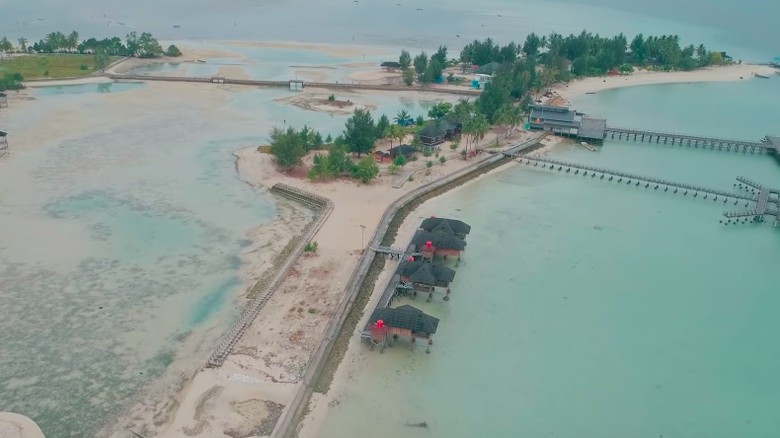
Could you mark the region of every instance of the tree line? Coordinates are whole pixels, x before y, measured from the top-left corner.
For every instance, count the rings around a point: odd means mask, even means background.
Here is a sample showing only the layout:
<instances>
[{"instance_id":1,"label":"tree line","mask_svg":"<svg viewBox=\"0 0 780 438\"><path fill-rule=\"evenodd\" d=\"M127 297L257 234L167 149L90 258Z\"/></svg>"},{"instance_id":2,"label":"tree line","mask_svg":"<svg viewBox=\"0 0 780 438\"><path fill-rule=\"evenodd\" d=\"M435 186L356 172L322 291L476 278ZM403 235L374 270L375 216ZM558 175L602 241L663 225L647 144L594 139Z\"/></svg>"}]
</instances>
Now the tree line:
<instances>
[{"instance_id":1,"label":"tree line","mask_svg":"<svg viewBox=\"0 0 780 438\"><path fill-rule=\"evenodd\" d=\"M32 44L25 38L19 38L16 46L4 36L0 41L0 52L9 53L15 52L22 53L65 53L94 54L101 53L107 56L126 56L142 58L150 58L162 56L181 56L181 51L173 44L164 50L156 38L149 33L143 31L140 35L136 32L129 32L124 40L118 37L100 39L92 38L80 40L78 31L73 31L66 35L61 32L53 32L48 34L42 39Z\"/></svg>"}]
</instances>

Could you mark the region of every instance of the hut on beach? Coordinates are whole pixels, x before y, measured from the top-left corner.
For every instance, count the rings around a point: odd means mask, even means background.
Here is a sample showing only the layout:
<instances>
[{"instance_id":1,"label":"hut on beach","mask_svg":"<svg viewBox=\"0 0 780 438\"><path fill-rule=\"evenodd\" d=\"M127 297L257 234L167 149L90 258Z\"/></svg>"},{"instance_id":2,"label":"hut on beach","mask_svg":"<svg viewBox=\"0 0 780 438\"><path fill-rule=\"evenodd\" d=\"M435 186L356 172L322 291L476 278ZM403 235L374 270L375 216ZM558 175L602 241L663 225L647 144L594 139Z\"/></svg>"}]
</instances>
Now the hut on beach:
<instances>
[{"instance_id":1,"label":"hut on beach","mask_svg":"<svg viewBox=\"0 0 780 438\"><path fill-rule=\"evenodd\" d=\"M447 136L447 131L436 125L436 123L430 123L418 132L417 134L420 141L423 145L432 147L444 142Z\"/></svg>"},{"instance_id":2,"label":"hut on beach","mask_svg":"<svg viewBox=\"0 0 780 438\"><path fill-rule=\"evenodd\" d=\"M384 70L390 72L394 72L400 69L402 65L398 62L392 61L386 61L382 63L381 62L380 67Z\"/></svg>"},{"instance_id":3,"label":"hut on beach","mask_svg":"<svg viewBox=\"0 0 780 438\"><path fill-rule=\"evenodd\" d=\"M8 99L6 94L1 92L0 93L0 108L3 108L8 106Z\"/></svg>"},{"instance_id":4,"label":"hut on beach","mask_svg":"<svg viewBox=\"0 0 780 438\"><path fill-rule=\"evenodd\" d=\"M410 305L404 305L396 308L381 308L374 311L369 320L368 329L372 346L379 346L382 350L385 345L401 337L409 338L411 342L410 348L414 347L417 339L428 340L426 352L430 353L432 342L432 335L436 333L439 320Z\"/></svg>"},{"instance_id":5,"label":"hut on beach","mask_svg":"<svg viewBox=\"0 0 780 438\"><path fill-rule=\"evenodd\" d=\"M436 232L439 231L455 235L463 239L470 233L471 227L467 224L459 220L444 218L440 218L433 216L423 220L419 228L421 230L432 232Z\"/></svg>"},{"instance_id":6,"label":"hut on beach","mask_svg":"<svg viewBox=\"0 0 780 438\"><path fill-rule=\"evenodd\" d=\"M387 160L391 161L400 155L408 159L415 155L418 152L417 149L410 145L406 144L400 144L402 145L395 146L386 151L380 151L378 150L374 152L375 159L383 163Z\"/></svg>"},{"instance_id":7,"label":"hut on beach","mask_svg":"<svg viewBox=\"0 0 780 438\"><path fill-rule=\"evenodd\" d=\"M453 256L460 260L461 252L465 250L466 242L461 238L454 234L443 231L431 231L419 230L412 239L412 243L415 247L416 251L419 252L423 260L432 260L436 255L445 259L449 256Z\"/></svg>"}]
</instances>

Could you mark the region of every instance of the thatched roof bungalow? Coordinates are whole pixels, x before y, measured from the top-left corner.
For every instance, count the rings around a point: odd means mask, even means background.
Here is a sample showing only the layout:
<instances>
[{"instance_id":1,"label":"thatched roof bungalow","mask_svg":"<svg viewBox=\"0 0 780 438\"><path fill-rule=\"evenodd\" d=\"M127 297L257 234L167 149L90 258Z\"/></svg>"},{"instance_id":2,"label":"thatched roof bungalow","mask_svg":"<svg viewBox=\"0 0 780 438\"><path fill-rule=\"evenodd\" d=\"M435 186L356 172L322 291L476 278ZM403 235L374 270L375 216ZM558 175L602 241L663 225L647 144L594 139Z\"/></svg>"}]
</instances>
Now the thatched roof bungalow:
<instances>
[{"instance_id":1,"label":"thatched roof bungalow","mask_svg":"<svg viewBox=\"0 0 780 438\"><path fill-rule=\"evenodd\" d=\"M454 256L460 258L460 253L465 249L466 243L464 240L456 235L441 231L432 232L423 230L419 230L412 239L412 243L421 255L423 259L432 260L434 256L440 256L445 258L448 256Z\"/></svg>"},{"instance_id":2,"label":"thatched roof bungalow","mask_svg":"<svg viewBox=\"0 0 780 438\"><path fill-rule=\"evenodd\" d=\"M430 263L420 260L414 261L406 261L401 264L397 271L400 276L400 281L431 288L434 287L448 287L453 280L456 272L455 270L439 263Z\"/></svg>"},{"instance_id":3,"label":"thatched roof bungalow","mask_svg":"<svg viewBox=\"0 0 780 438\"><path fill-rule=\"evenodd\" d=\"M409 338L414 342L418 338L431 340L432 335L436 333L439 321L438 319L426 314L420 310L409 305L404 305L397 308L381 308L374 311L369 320L369 324L372 340L378 343L383 342L387 336L401 336Z\"/></svg>"}]
</instances>

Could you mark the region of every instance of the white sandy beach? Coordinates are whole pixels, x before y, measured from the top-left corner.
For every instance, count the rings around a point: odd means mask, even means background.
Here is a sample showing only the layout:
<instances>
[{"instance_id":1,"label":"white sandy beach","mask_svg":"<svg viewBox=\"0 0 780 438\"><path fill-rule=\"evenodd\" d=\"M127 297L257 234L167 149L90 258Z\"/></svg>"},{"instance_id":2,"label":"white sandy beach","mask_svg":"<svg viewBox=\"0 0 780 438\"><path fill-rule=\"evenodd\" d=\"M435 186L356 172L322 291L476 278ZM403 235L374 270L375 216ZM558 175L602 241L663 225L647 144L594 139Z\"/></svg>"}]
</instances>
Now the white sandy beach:
<instances>
[{"instance_id":1,"label":"white sandy beach","mask_svg":"<svg viewBox=\"0 0 780 438\"><path fill-rule=\"evenodd\" d=\"M775 74L776 70L768 66L745 64L736 64L724 66L715 66L692 71L654 72L654 71L641 70L625 76L614 76L592 77L573 81L567 84L558 84L552 87L564 98L569 99L585 94L598 92L611 89L635 86L681 83L716 82L734 82L742 80L754 79L754 73L770 76Z\"/></svg>"}]
</instances>

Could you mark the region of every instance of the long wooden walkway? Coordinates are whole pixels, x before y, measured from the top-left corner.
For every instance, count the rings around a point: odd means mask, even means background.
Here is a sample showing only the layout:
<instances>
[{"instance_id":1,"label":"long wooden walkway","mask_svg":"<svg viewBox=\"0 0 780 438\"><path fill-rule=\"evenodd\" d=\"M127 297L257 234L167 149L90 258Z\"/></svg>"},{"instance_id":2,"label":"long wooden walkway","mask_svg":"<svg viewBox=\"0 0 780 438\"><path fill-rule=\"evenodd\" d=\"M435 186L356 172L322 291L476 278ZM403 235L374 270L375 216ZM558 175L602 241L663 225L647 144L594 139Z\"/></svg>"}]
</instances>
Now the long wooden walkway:
<instances>
[{"instance_id":1,"label":"long wooden walkway","mask_svg":"<svg viewBox=\"0 0 780 438\"><path fill-rule=\"evenodd\" d=\"M748 141L691 135L644 130L613 127L607 126L605 130L605 138L631 140L650 143L677 144L696 148L745 152L754 153L762 153L771 150L775 150L768 141Z\"/></svg>"},{"instance_id":2,"label":"long wooden walkway","mask_svg":"<svg viewBox=\"0 0 780 438\"><path fill-rule=\"evenodd\" d=\"M644 188L663 189L664 193L671 189L675 194L681 191L687 196L690 192L694 198L702 194L705 200L712 196L714 201L721 200L725 203L730 200L736 203L740 200L751 202L755 202L759 199L755 194L736 193L657 178L645 176L609 169L540 157L523 156L519 160L527 165L539 166L560 172L571 173L593 178L597 176L601 179L631 185L640 186L644 184Z\"/></svg>"},{"instance_id":3,"label":"long wooden walkway","mask_svg":"<svg viewBox=\"0 0 780 438\"><path fill-rule=\"evenodd\" d=\"M396 91L411 91L468 96L476 96L480 94L480 90L436 87L412 87L393 85L378 85L347 83L290 81L257 80L249 79L235 79L224 77L197 77L125 74L105 74L109 79L117 80L155 81L212 84L226 84L265 87L280 87L289 88L292 82L302 83L304 88L338 89L351 90Z\"/></svg>"}]
</instances>

